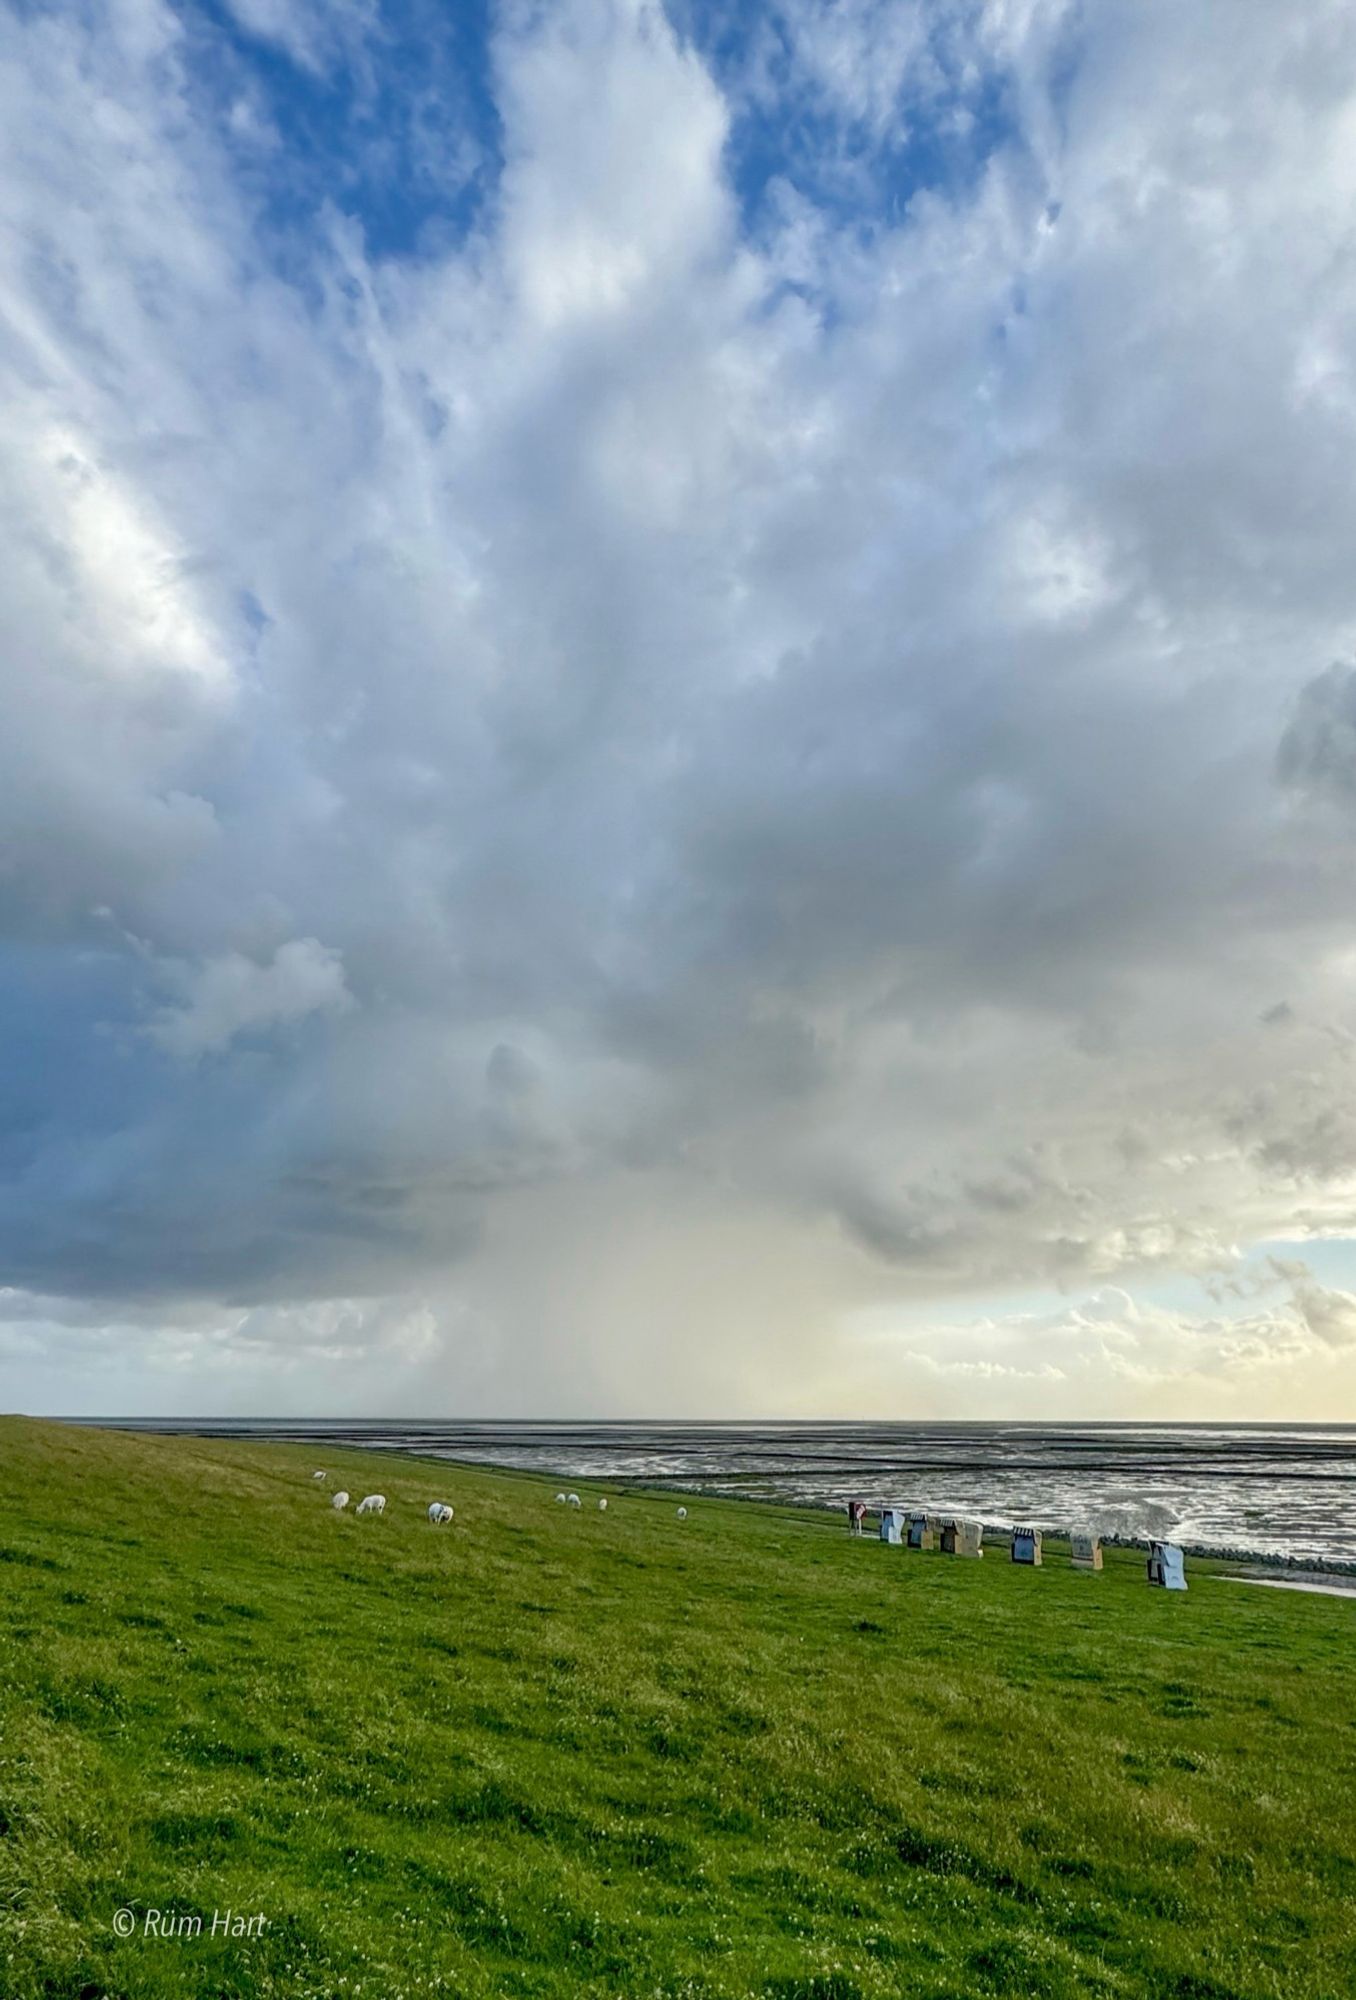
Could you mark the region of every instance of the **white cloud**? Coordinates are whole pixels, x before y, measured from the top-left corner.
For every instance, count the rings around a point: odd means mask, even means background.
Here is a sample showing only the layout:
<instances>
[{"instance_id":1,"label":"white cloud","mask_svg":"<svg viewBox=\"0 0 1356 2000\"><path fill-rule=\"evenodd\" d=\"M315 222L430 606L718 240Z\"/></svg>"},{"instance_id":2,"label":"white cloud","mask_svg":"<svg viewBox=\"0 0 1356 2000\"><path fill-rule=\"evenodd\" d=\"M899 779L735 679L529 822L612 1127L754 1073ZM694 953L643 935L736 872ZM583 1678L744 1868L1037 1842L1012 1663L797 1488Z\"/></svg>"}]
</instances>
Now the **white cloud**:
<instances>
[{"instance_id":1,"label":"white cloud","mask_svg":"<svg viewBox=\"0 0 1356 2000\"><path fill-rule=\"evenodd\" d=\"M731 204L720 174L720 155L729 122L723 101L699 61L678 46L658 0L577 0L544 13L535 11L500 43L500 101L510 140L502 196L504 271L526 318L522 331L562 337L599 319L639 315L671 300L674 285L699 277L699 261L727 254Z\"/></svg>"},{"instance_id":2,"label":"white cloud","mask_svg":"<svg viewBox=\"0 0 1356 2000\"><path fill-rule=\"evenodd\" d=\"M262 964L235 950L192 965L165 966L162 973L179 989L176 1004L163 1008L147 1031L151 1039L171 1055L190 1060L224 1049L239 1036L295 1024L317 1013L342 1014L355 1004L346 984L340 954L321 945L315 938L300 938L280 944L270 960Z\"/></svg>"},{"instance_id":3,"label":"white cloud","mask_svg":"<svg viewBox=\"0 0 1356 2000\"><path fill-rule=\"evenodd\" d=\"M369 0L227 0L228 10L245 33L277 46L302 68L322 75L345 49L361 42L374 23L374 10Z\"/></svg>"}]
</instances>

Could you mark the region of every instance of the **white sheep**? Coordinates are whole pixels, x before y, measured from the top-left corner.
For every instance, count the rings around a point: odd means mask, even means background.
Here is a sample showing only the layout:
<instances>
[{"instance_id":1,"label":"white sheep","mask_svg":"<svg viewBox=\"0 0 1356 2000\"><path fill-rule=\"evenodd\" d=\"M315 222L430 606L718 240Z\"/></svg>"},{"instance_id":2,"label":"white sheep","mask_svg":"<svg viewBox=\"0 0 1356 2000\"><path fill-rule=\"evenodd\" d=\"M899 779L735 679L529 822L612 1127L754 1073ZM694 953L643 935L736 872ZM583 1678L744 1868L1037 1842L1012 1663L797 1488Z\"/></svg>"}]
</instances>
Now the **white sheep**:
<instances>
[{"instance_id":1,"label":"white sheep","mask_svg":"<svg viewBox=\"0 0 1356 2000\"><path fill-rule=\"evenodd\" d=\"M597 1504L600 1511L606 1511L608 1505L608 1501L606 1497L600 1497Z\"/></svg>"},{"instance_id":2,"label":"white sheep","mask_svg":"<svg viewBox=\"0 0 1356 2000\"><path fill-rule=\"evenodd\" d=\"M582 1504L577 1493L572 1492L567 1495L568 1504L572 1507L579 1508Z\"/></svg>"},{"instance_id":3,"label":"white sheep","mask_svg":"<svg viewBox=\"0 0 1356 2000\"><path fill-rule=\"evenodd\" d=\"M677 1509L677 1518L684 1521L687 1517L687 1510L685 1506L679 1506Z\"/></svg>"},{"instance_id":4,"label":"white sheep","mask_svg":"<svg viewBox=\"0 0 1356 2000\"><path fill-rule=\"evenodd\" d=\"M359 1504L356 1510L358 1515L371 1514L383 1514L386 1503L385 1496L378 1494L372 1494L365 1497Z\"/></svg>"},{"instance_id":5,"label":"white sheep","mask_svg":"<svg viewBox=\"0 0 1356 2000\"><path fill-rule=\"evenodd\" d=\"M312 1476L314 1481L319 1482L325 1482L328 1478L328 1472L324 1470L316 1470Z\"/></svg>"},{"instance_id":6,"label":"white sheep","mask_svg":"<svg viewBox=\"0 0 1356 2000\"><path fill-rule=\"evenodd\" d=\"M336 1510L342 1510L346 1508L350 1497L347 1491L341 1489L333 1494L330 1505Z\"/></svg>"},{"instance_id":7,"label":"white sheep","mask_svg":"<svg viewBox=\"0 0 1356 2000\"><path fill-rule=\"evenodd\" d=\"M556 1502L560 1504L566 1504L566 1495L563 1491L557 1493L555 1497Z\"/></svg>"},{"instance_id":8,"label":"white sheep","mask_svg":"<svg viewBox=\"0 0 1356 2000\"><path fill-rule=\"evenodd\" d=\"M434 1524L444 1524L452 1522L454 1511L451 1505L435 1501L428 1506L428 1520Z\"/></svg>"}]
</instances>

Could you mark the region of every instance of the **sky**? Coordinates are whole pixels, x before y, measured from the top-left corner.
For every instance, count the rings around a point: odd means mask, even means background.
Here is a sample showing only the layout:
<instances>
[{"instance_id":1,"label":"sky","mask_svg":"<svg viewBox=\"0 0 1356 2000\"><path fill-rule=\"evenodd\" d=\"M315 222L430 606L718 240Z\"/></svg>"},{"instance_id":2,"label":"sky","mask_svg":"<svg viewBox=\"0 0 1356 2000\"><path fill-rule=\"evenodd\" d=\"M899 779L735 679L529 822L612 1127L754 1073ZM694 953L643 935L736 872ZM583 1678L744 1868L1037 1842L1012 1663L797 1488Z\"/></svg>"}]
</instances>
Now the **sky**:
<instances>
[{"instance_id":1,"label":"sky","mask_svg":"<svg viewBox=\"0 0 1356 2000\"><path fill-rule=\"evenodd\" d=\"M1356 1419L1356 13L1345 1L979 0L14 0L0 32L0 1407L72 1414Z\"/></svg>"}]
</instances>

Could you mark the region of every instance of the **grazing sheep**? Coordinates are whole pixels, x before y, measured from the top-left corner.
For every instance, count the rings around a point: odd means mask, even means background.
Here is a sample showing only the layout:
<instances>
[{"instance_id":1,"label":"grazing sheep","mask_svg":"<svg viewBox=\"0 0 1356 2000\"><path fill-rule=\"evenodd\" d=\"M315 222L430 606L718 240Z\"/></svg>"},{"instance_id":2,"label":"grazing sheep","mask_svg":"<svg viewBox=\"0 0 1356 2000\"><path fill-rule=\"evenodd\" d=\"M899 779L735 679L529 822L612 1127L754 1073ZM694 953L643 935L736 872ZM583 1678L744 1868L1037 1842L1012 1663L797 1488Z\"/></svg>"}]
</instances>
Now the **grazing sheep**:
<instances>
[{"instance_id":1,"label":"grazing sheep","mask_svg":"<svg viewBox=\"0 0 1356 2000\"><path fill-rule=\"evenodd\" d=\"M555 1497L557 1503L562 1504L566 1504L566 1494L563 1492L558 1492Z\"/></svg>"},{"instance_id":2,"label":"grazing sheep","mask_svg":"<svg viewBox=\"0 0 1356 2000\"><path fill-rule=\"evenodd\" d=\"M677 1509L677 1518L684 1521L687 1517L687 1510L685 1506L679 1506Z\"/></svg>"},{"instance_id":3,"label":"grazing sheep","mask_svg":"<svg viewBox=\"0 0 1356 2000\"><path fill-rule=\"evenodd\" d=\"M451 1505L439 1502L432 1502L428 1509L428 1518L431 1523L438 1524L450 1523L454 1515L454 1511Z\"/></svg>"},{"instance_id":4,"label":"grazing sheep","mask_svg":"<svg viewBox=\"0 0 1356 2000\"><path fill-rule=\"evenodd\" d=\"M568 1504L573 1507L578 1508L582 1504L577 1493L570 1492L567 1497Z\"/></svg>"},{"instance_id":5,"label":"grazing sheep","mask_svg":"<svg viewBox=\"0 0 1356 2000\"><path fill-rule=\"evenodd\" d=\"M386 1502L384 1495L373 1494L365 1497L359 1504L356 1511L359 1515L368 1514L383 1514Z\"/></svg>"},{"instance_id":6,"label":"grazing sheep","mask_svg":"<svg viewBox=\"0 0 1356 2000\"><path fill-rule=\"evenodd\" d=\"M349 1495L347 1491L341 1489L333 1494L330 1505L336 1510L342 1510L347 1507L349 1500Z\"/></svg>"},{"instance_id":7,"label":"grazing sheep","mask_svg":"<svg viewBox=\"0 0 1356 2000\"><path fill-rule=\"evenodd\" d=\"M608 1505L608 1501L606 1497L600 1497L598 1501L598 1507L600 1511L606 1511Z\"/></svg>"},{"instance_id":8,"label":"grazing sheep","mask_svg":"<svg viewBox=\"0 0 1356 2000\"><path fill-rule=\"evenodd\" d=\"M328 1479L328 1472L324 1470L316 1470L312 1476L314 1481L323 1482Z\"/></svg>"}]
</instances>

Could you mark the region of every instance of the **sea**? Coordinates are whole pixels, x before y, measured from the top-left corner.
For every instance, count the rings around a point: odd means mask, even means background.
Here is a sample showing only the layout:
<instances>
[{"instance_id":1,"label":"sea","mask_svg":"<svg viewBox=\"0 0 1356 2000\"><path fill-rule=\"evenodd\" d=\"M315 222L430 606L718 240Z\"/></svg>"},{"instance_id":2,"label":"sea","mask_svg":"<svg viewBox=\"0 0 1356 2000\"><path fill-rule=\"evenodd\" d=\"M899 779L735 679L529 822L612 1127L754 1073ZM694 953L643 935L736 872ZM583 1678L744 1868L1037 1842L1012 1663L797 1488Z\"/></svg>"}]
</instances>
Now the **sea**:
<instances>
[{"instance_id":1,"label":"sea","mask_svg":"<svg viewBox=\"0 0 1356 2000\"><path fill-rule=\"evenodd\" d=\"M1026 1522L1054 1533L1085 1526L1109 1539L1170 1538L1194 1550L1356 1572L1356 1425L1051 1424L862 1422L735 1422L313 1421L124 1419L128 1429L351 1446L533 1471L559 1478L840 1509L850 1499L974 1517L998 1528Z\"/></svg>"}]
</instances>

